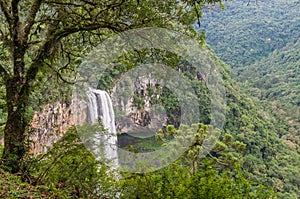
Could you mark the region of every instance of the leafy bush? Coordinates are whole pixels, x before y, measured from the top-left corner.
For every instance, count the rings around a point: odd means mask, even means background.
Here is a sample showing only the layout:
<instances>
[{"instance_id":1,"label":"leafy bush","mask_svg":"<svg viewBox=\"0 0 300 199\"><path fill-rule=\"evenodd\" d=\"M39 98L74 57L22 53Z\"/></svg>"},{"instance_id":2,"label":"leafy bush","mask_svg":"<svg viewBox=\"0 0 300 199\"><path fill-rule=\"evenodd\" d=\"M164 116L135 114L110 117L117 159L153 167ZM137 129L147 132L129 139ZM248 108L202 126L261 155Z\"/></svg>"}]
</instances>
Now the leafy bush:
<instances>
[{"instance_id":1,"label":"leafy bush","mask_svg":"<svg viewBox=\"0 0 300 199\"><path fill-rule=\"evenodd\" d=\"M239 160L239 152L245 150L246 145L238 141L234 141L232 135L225 134L212 150L207 157L203 157L199 156L199 152L209 129L209 126L201 124L195 124L190 127L186 126L180 129L175 129L173 125L166 126L166 135L176 137L179 141L180 136L186 132L191 130L198 129L195 138L188 151L175 162L162 169L149 173L134 174L130 173L123 173L123 178L120 182L121 190L120 194L121 198L154 198L152 199L167 198L197 199L206 198L271 198L275 197L273 190L260 184L247 179L247 173L243 170ZM163 133L160 131L156 137L169 144Z\"/></svg>"},{"instance_id":2,"label":"leafy bush","mask_svg":"<svg viewBox=\"0 0 300 199\"><path fill-rule=\"evenodd\" d=\"M54 187L49 187L42 185L37 186L33 186L21 180L21 176L13 175L0 169L0 198L11 199L19 198L24 199L35 198L33 199L55 198L57 199L68 198L66 194L66 193L61 190Z\"/></svg>"},{"instance_id":3,"label":"leafy bush","mask_svg":"<svg viewBox=\"0 0 300 199\"><path fill-rule=\"evenodd\" d=\"M178 136L185 131L198 129L196 138L188 151L175 162L164 168L154 172L138 174L124 172L117 174L108 167L105 161L97 161L91 153L86 150L79 137L75 128L70 128L60 141L58 141L48 153L40 155L27 161L31 175L30 179L31 183L43 188L53 194L58 194L57 198L122 198L126 199L135 198L151 198L155 199L164 198L185 198L189 199L198 198L271 198L275 195L272 190L258 183L251 181L246 178L247 175L238 162L238 152L242 151L246 148L243 143L234 141L232 136L225 134L215 147L207 157L202 157L198 156L200 147L209 128L209 126L201 124L196 124L189 127L185 126L181 129L177 129L170 125L166 127L167 131L165 135L155 136L167 143L170 137ZM50 197L50 195L44 195L45 198ZM167 136L164 140L162 136Z\"/></svg>"},{"instance_id":4,"label":"leafy bush","mask_svg":"<svg viewBox=\"0 0 300 199\"><path fill-rule=\"evenodd\" d=\"M64 190L73 198L97 198L107 196L105 195L113 196L117 194L117 190L115 178L112 170L111 172L105 162L97 161L94 157L85 147L78 136L77 132L75 128L70 128L60 141L54 144L53 148L47 154L42 154L35 158L30 160L29 164L31 164L30 171L34 178L34 184L46 184L50 187L55 187Z\"/></svg>"},{"instance_id":5,"label":"leafy bush","mask_svg":"<svg viewBox=\"0 0 300 199\"><path fill-rule=\"evenodd\" d=\"M192 173L186 166L181 164L179 161L165 168L152 173L140 174L130 174L124 175L124 180L122 180L121 198L131 199L138 198L150 198L154 199L167 198L198 199L217 198L271 198L275 197L273 191L259 184L251 182L245 176L238 163L233 170L228 170L221 172L217 169L216 164L209 160L202 160L203 168L196 173Z\"/></svg>"}]
</instances>

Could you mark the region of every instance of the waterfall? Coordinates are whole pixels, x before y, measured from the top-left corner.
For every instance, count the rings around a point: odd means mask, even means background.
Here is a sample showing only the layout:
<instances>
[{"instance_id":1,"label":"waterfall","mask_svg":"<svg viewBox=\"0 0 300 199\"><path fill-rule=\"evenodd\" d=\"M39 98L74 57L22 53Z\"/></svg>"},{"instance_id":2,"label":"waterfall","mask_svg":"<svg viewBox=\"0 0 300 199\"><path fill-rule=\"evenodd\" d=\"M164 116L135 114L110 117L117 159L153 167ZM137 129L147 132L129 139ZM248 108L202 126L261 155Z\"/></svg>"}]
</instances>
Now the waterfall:
<instances>
[{"instance_id":1,"label":"waterfall","mask_svg":"<svg viewBox=\"0 0 300 199\"><path fill-rule=\"evenodd\" d=\"M103 127L108 131L104 133L102 132L97 132L93 139L95 145L93 151L97 156L99 160L99 154L103 154L105 158L112 162L112 167L115 168L118 166L117 142L117 137L116 133L115 120L114 112L111 99L106 91L89 88L87 92L88 100L88 107L87 122L93 124L97 124L99 120L101 120ZM98 147L101 146L102 148Z\"/></svg>"}]
</instances>

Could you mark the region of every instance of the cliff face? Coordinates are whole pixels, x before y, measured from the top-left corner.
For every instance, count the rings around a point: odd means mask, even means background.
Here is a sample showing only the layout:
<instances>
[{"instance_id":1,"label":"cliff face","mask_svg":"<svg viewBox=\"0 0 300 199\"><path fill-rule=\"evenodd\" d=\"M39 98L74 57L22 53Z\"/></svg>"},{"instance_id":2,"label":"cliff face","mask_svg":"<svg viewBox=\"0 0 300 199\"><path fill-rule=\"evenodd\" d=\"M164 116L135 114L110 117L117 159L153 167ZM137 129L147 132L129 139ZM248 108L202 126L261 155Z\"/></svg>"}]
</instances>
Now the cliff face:
<instances>
[{"instance_id":1,"label":"cliff face","mask_svg":"<svg viewBox=\"0 0 300 199\"><path fill-rule=\"evenodd\" d=\"M36 155L43 152L46 152L48 147L51 147L54 143L60 139L67 130L69 128L73 125L78 123L80 121L85 120L86 116L85 112L81 110L86 106L86 102L75 103L76 99L74 96L70 103L63 103L57 102L50 104L46 104L41 111L36 111L33 117L31 124L31 132L29 138L31 141L30 152ZM76 107L74 107L76 103Z\"/></svg>"},{"instance_id":2,"label":"cliff face","mask_svg":"<svg viewBox=\"0 0 300 199\"><path fill-rule=\"evenodd\" d=\"M37 154L42 152L46 152L47 148L52 146L55 142L59 140L69 127L71 127L74 123L72 115L71 104L62 104L57 102L53 104L48 104L44 107L42 111L35 112L31 125L33 132L30 136L30 140L32 141L31 150L32 154Z\"/></svg>"},{"instance_id":3,"label":"cliff face","mask_svg":"<svg viewBox=\"0 0 300 199\"><path fill-rule=\"evenodd\" d=\"M115 89L112 94L113 98L117 98L114 103L118 110L116 113L116 124L117 130L120 134L129 132L131 133L148 130L153 131L157 131L167 124L167 117L166 113L164 109L161 105L152 103L160 98L160 93L156 87L162 83L160 81L150 77L143 77L141 78L137 78L134 83L135 89L133 94L126 98L118 97L119 93ZM124 88L120 87L122 91L118 91L121 93L126 93ZM114 97L115 94L117 97Z\"/></svg>"},{"instance_id":4,"label":"cliff face","mask_svg":"<svg viewBox=\"0 0 300 199\"><path fill-rule=\"evenodd\" d=\"M158 104L151 104L154 99L159 99L160 95L159 92L149 90L149 87L155 88L155 86L160 84L160 82L154 79L148 78L141 78L135 81L136 88L133 96L123 99L117 96L117 102L113 102L119 111L116 112L116 126L118 134L130 132L131 133L143 131L147 132L156 132L168 123L166 113L162 106ZM45 105L41 111L35 112L31 125L32 132L30 135L30 139L32 143L30 147L31 152L35 155L44 152L63 136L64 133L73 125L83 123L87 118L87 102L78 100L76 96L72 96L72 100L69 104L57 102ZM116 91L113 91L112 95L116 94ZM138 97L139 100L135 99Z\"/></svg>"}]
</instances>

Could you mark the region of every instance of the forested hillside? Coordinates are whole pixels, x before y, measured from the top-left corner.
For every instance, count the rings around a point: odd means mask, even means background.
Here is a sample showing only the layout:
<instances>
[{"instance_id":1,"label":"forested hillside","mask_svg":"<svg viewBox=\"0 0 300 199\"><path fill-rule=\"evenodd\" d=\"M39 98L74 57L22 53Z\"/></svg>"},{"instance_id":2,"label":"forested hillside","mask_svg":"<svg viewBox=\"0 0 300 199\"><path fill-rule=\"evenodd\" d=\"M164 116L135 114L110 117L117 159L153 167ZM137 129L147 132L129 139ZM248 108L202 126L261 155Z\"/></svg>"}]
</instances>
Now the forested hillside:
<instances>
[{"instance_id":1,"label":"forested hillside","mask_svg":"<svg viewBox=\"0 0 300 199\"><path fill-rule=\"evenodd\" d=\"M294 110L293 111L295 114L298 106L300 106L300 89L299 85L300 79L300 74L299 70L300 62L300 40L294 44L289 44L281 49L277 49L267 57L251 65L244 67L242 67L236 70L236 76L239 81L243 83L244 87L249 89L253 95L262 100L276 101L286 108L293 106ZM292 112L291 108L288 112Z\"/></svg>"},{"instance_id":2,"label":"forested hillside","mask_svg":"<svg viewBox=\"0 0 300 199\"><path fill-rule=\"evenodd\" d=\"M212 50L210 52L213 58L214 63L222 75L226 89L226 123L222 132L223 135L230 134L233 139L245 144L245 149L240 157L234 152L227 154L229 159L239 157L243 166L249 173L247 174L250 179L256 182L260 182L273 188L278 192L280 198L296 198L299 193L300 176L297 172L297 168L300 161L300 156L298 153L298 147L294 142L290 142L292 127L286 120L286 118L275 111L271 111L270 104L265 104L248 94L238 85L237 81L233 80L230 75L232 72L229 66L217 57ZM185 71L182 66L182 72L189 77L191 81L199 91L201 100L202 109L206 110L209 105L205 91L199 82L193 77L192 68L186 67ZM118 74L122 72L117 69L111 69L109 77L118 78ZM165 101L171 102L172 106L176 105L173 95L166 97ZM162 63L176 64L169 56L168 59L162 59ZM205 111L201 112L202 119L209 117ZM101 85L107 85L107 83L112 81L101 81ZM200 122L207 122L207 118ZM160 54L155 54L157 59ZM141 59L141 53L138 58ZM211 47L207 46L208 50Z\"/></svg>"},{"instance_id":3,"label":"forested hillside","mask_svg":"<svg viewBox=\"0 0 300 199\"><path fill-rule=\"evenodd\" d=\"M281 192L278 198L297 198L299 194L300 181L298 181L298 163L300 163L299 146L289 141L285 141L291 139L292 126L287 121L284 115L280 115L276 110L271 111L271 106L267 103L263 103L258 99L247 95L246 92L239 88L236 81L231 79L226 80L227 92L227 100L228 112L226 118L227 122L224 131L230 133L238 140L246 144L246 150L243 157L243 167L249 171L249 177L263 183L274 187L276 191ZM218 64L226 68L225 64L219 61Z\"/></svg>"},{"instance_id":4,"label":"forested hillside","mask_svg":"<svg viewBox=\"0 0 300 199\"><path fill-rule=\"evenodd\" d=\"M141 176L132 174L123 174L127 177L119 182L105 176L106 166L99 172L95 172L97 162L94 161L94 157L85 149L80 140L75 129L71 128L62 140L48 153L29 160L28 164L29 170L35 183L45 183L50 185L50 191L61 191L56 187L63 183L64 187L62 194L75 193L83 197L95 197L92 193L93 187L99 178L103 184L103 189L112 194L122 192L125 198L135 194L145 199L154 194L156 198L162 198L167 195L171 197L190 198L198 197L203 198L214 198L215 196L228 198L233 197L250 197L267 198L273 195L270 189L274 190L279 197L286 197L295 198L299 191L297 186L300 176L297 172L297 167L300 163L300 156L289 149L277 135L286 133L283 128L285 124L266 112L261 106L257 106L255 100L241 92L235 81L230 78L230 67L214 55L213 51L207 46L214 63L222 75L226 89L226 122L216 146L207 157L193 157L203 140L196 140L189 151L177 161L164 169ZM200 84L198 88L200 93L206 93L202 86L203 82L194 79L193 74L188 72L192 69L187 68L186 74L190 76L190 81L196 85ZM206 135L207 128L202 123L199 127L199 135ZM172 126L166 129L168 134L180 136ZM191 168L198 168L191 178L187 177ZM165 193L156 186L163 182L167 192ZM124 149L137 151L135 144ZM165 97L169 101L174 101L173 95ZM228 175L241 177L230 177L227 182ZM218 189L219 185L223 187L222 191ZM209 109L206 104L202 109ZM150 148L153 148L153 143L150 142ZM118 77L111 74L112 79ZM238 173L240 168L243 174ZM109 71L116 73L115 69ZM160 191L154 192L155 188ZM149 144L142 147L147 148ZM99 163L105 166L104 162ZM161 61L171 61L167 59ZM174 188L173 183L177 184Z\"/></svg>"},{"instance_id":5,"label":"forested hillside","mask_svg":"<svg viewBox=\"0 0 300 199\"><path fill-rule=\"evenodd\" d=\"M217 7L210 8L203 14L202 27L206 30L207 41L221 58L232 67L232 76L240 86L241 92L250 94L257 110L255 114L257 119L263 113L261 122L265 122L271 118L274 129L270 131L271 135L281 139L284 144L280 145L295 155L289 156L288 152L279 159L275 161L277 158L270 160L265 155L264 150L269 147L262 143L258 145L265 146L258 152L263 159L267 160L266 167L259 172L269 175L271 170L282 174L288 170L292 172L284 177L282 175L277 181L277 185L281 184L289 189L282 198L298 198L299 194L299 182L293 177L297 169L296 165L292 166L294 161L300 161L293 159L299 155L299 94L300 90L299 85L300 48L299 37L300 32L299 27L299 1L278 1L245 1L237 3L230 2L226 3L224 12ZM253 165L260 165L259 161L251 161L255 149L252 148L249 156L245 156L248 162L252 162L252 164L244 164L245 167L253 171ZM286 167L279 172L274 161L280 165ZM255 142L259 143L265 136L259 135ZM272 144L276 143L275 139L270 141ZM266 127L266 123L262 126Z\"/></svg>"},{"instance_id":6,"label":"forested hillside","mask_svg":"<svg viewBox=\"0 0 300 199\"><path fill-rule=\"evenodd\" d=\"M295 43L300 36L300 22L299 1L295 0L255 1L242 0L244 1L240 1L228 2L224 3L226 9L222 10L217 6L211 6L203 12L203 16L201 20L201 29L206 30L206 40L220 57L233 68L241 66L245 66L253 63L267 56L275 50L283 47L288 43Z\"/></svg>"}]
</instances>

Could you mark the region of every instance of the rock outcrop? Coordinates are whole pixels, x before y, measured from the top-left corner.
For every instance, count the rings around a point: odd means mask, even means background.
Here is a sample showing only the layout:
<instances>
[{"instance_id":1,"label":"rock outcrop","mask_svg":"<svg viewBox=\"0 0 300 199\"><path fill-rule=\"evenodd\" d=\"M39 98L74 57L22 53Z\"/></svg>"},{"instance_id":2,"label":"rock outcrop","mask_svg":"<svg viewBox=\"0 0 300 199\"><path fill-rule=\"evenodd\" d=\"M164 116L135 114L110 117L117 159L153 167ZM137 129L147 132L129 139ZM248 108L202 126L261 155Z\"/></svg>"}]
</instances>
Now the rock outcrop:
<instances>
[{"instance_id":1,"label":"rock outcrop","mask_svg":"<svg viewBox=\"0 0 300 199\"><path fill-rule=\"evenodd\" d=\"M63 104L57 102L53 104L47 104L40 112L35 112L31 125L33 132L30 136L30 140L32 141L31 147L31 151L34 155L42 152L46 152L48 147L51 147L55 142L59 140L69 127L71 127L74 123L72 118L72 114L71 105L63 103Z\"/></svg>"},{"instance_id":2,"label":"rock outcrop","mask_svg":"<svg viewBox=\"0 0 300 199\"><path fill-rule=\"evenodd\" d=\"M30 152L35 155L44 152L46 152L48 148L53 146L54 143L60 139L67 130L69 128L73 125L78 123L80 121L85 120L86 114L84 110L86 105L86 102L75 103L76 98L73 97L72 101L69 103L62 103L58 102L46 104L42 110L35 112L31 124L31 132L29 138L31 141ZM74 107L76 103L76 107Z\"/></svg>"},{"instance_id":3,"label":"rock outcrop","mask_svg":"<svg viewBox=\"0 0 300 199\"><path fill-rule=\"evenodd\" d=\"M157 92L156 89L161 83L160 81L150 77L145 77L137 78L134 83L134 93L131 93L130 97L124 98L123 99L118 96L114 97L116 91L113 92L113 98L117 98L114 103L118 110L118 114L116 114L116 127L119 134L126 133L132 131L136 131L133 129L148 129L156 132L160 129L167 124L167 117L166 113L164 109L161 105L157 104L152 104L153 100L158 100L160 97L160 92ZM118 92L122 93L127 91L123 90ZM122 89L122 85L120 89Z\"/></svg>"}]
</instances>

